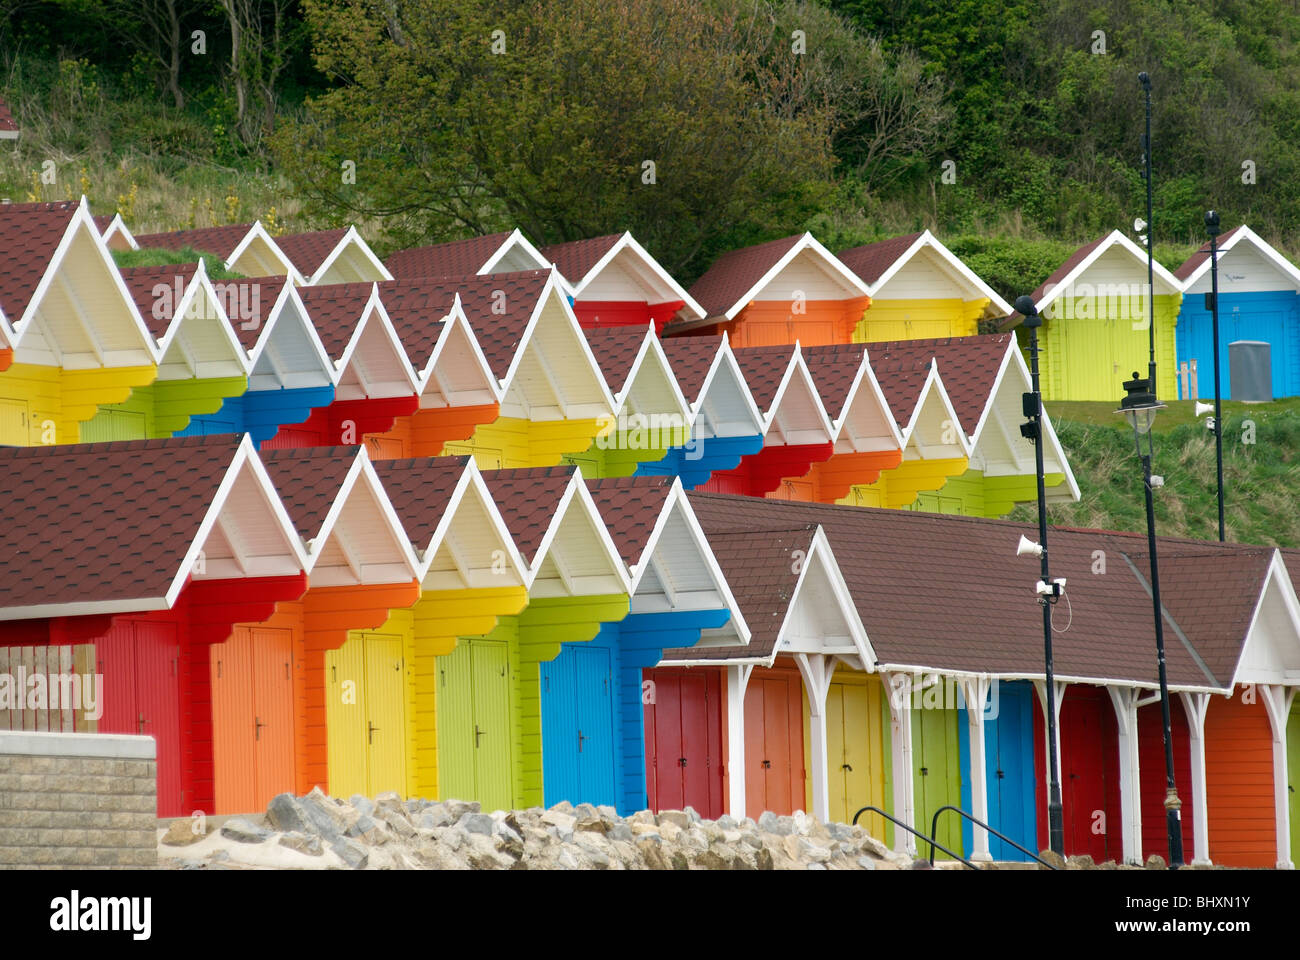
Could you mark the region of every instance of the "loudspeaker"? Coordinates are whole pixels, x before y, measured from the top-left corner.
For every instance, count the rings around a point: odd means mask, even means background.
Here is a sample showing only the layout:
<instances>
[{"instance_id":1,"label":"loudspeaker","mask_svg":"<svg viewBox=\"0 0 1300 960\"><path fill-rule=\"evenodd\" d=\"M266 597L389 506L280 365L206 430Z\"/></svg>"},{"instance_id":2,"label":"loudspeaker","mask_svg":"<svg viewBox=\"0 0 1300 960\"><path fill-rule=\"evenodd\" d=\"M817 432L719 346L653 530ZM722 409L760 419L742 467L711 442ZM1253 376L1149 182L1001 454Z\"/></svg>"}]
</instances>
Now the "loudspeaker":
<instances>
[{"instance_id":1,"label":"loudspeaker","mask_svg":"<svg viewBox=\"0 0 1300 960\"><path fill-rule=\"evenodd\" d=\"M1017 547L1017 556L1031 555L1036 556L1041 556L1043 551L1041 545L1031 540L1022 534Z\"/></svg>"}]
</instances>

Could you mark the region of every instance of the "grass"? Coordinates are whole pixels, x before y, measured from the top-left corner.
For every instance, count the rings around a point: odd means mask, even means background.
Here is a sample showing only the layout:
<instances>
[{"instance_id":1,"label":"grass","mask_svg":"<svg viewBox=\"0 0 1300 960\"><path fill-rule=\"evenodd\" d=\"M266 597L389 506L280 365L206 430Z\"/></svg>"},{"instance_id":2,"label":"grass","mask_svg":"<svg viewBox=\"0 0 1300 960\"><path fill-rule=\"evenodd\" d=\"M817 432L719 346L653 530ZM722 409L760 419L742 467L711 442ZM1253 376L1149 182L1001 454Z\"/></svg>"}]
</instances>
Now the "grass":
<instances>
[{"instance_id":1,"label":"grass","mask_svg":"<svg viewBox=\"0 0 1300 960\"><path fill-rule=\"evenodd\" d=\"M185 247L178 251L156 248L122 251L113 250L113 258L120 268L190 264L203 260L209 278L215 280L242 279L244 275L224 268L222 259L215 254L196 250L192 247Z\"/></svg>"},{"instance_id":2,"label":"grass","mask_svg":"<svg viewBox=\"0 0 1300 960\"><path fill-rule=\"evenodd\" d=\"M1300 447L1300 397L1266 405L1226 404L1223 438L1226 540L1234 542L1291 547L1300 546L1300 462L1295 458ZM1146 523L1140 471L1131 429L1111 412L1117 404L1051 404L1054 422L1083 495L1078 503L1049 505L1049 521L1057 525L1144 532ZM1158 534L1217 540L1217 492L1214 435L1191 414L1191 402L1184 400L1156 418L1153 471L1165 478L1165 485L1154 492ZM1036 517L1035 505L1020 506L1011 517L1032 522Z\"/></svg>"}]
</instances>

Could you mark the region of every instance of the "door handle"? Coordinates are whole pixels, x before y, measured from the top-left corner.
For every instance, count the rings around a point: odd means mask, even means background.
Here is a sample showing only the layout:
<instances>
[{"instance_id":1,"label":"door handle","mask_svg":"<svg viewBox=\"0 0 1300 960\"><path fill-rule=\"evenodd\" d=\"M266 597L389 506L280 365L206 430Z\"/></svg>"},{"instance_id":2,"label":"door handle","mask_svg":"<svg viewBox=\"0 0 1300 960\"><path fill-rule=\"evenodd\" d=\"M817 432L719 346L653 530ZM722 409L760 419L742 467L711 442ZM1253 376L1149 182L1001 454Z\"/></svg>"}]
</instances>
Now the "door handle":
<instances>
[{"instance_id":1,"label":"door handle","mask_svg":"<svg viewBox=\"0 0 1300 960\"><path fill-rule=\"evenodd\" d=\"M928 776L928 767L921 767L919 772L921 776Z\"/></svg>"},{"instance_id":2,"label":"door handle","mask_svg":"<svg viewBox=\"0 0 1300 960\"><path fill-rule=\"evenodd\" d=\"M145 719L142 712L138 714L138 735L144 735L144 729Z\"/></svg>"},{"instance_id":3,"label":"door handle","mask_svg":"<svg viewBox=\"0 0 1300 960\"><path fill-rule=\"evenodd\" d=\"M475 723L475 748L478 749L480 742L480 738L484 735L485 731L482 731L480 727Z\"/></svg>"},{"instance_id":4,"label":"door handle","mask_svg":"<svg viewBox=\"0 0 1300 960\"><path fill-rule=\"evenodd\" d=\"M766 759L760 762L763 769L770 769L771 765L771 761Z\"/></svg>"},{"instance_id":5,"label":"door handle","mask_svg":"<svg viewBox=\"0 0 1300 960\"><path fill-rule=\"evenodd\" d=\"M581 753L582 751L583 743L586 738L579 728L578 733L578 752Z\"/></svg>"},{"instance_id":6,"label":"door handle","mask_svg":"<svg viewBox=\"0 0 1300 960\"><path fill-rule=\"evenodd\" d=\"M687 757L680 757L678 761L679 767L684 768L687 766Z\"/></svg>"},{"instance_id":7,"label":"door handle","mask_svg":"<svg viewBox=\"0 0 1300 960\"><path fill-rule=\"evenodd\" d=\"M367 720L368 730L368 744L373 745L373 733L378 729L371 720Z\"/></svg>"},{"instance_id":8,"label":"door handle","mask_svg":"<svg viewBox=\"0 0 1300 960\"><path fill-rule=\"evenodd\" d=\"M267 724L260 721L260 717L255 716L255 740L260 740L260 729Z\"/></svg>"},{"instance_id":9,"label":"door handle","mask_svg":"<svg viewBox=\"0 0 1300 960\"><path fill-rule=\"evenodd\" d=\"M851 772L852 768L851 764L847 763L843 763L841 769L843 770Z\"/></svg>"},{"instance_id":10,"label":"door handle","mask_svg":"<svg viewBox=\"0 0 1300 960\"><path fill-rule=\"evenodd\" d=\"M1004 779L1005 775L1003 770L1000 769L996 771L996 775L997 779Z\"/></svg>"}]
</instances>

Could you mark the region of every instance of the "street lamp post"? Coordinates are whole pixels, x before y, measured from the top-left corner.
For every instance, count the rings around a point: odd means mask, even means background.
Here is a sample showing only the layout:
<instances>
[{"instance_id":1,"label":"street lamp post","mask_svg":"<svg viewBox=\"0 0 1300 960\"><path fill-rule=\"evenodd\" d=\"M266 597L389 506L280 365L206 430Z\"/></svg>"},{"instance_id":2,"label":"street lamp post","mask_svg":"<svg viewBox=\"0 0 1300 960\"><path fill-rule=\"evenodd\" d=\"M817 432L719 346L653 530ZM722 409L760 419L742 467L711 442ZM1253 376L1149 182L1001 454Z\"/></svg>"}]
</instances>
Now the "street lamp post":
<instances>
[{"instance_id":1,"label":"street lamp post","mask_svg":"<svg viewBox=\"0 0 1300 960\"><path fill-rule=\"evenodd\" d=\"M1031 296L1020 296L1014 307L1024 318L1023 325L1029 330L1032 391L1022 395L1022 411L1028 421L1020 427L1023 436L1034 444L1037 482L1039 539L1038 548L1041 564L1041 584L1047 585L1048 593L1039 592L1038 601L1042 605L1049 753L1049 792L1048 796L1049 848L1059 856L1064 857L1063 813L1058 768L1054 674L1051 617L1052 605L1059 597L1060 588L1050 579L1047 545L1047 530L1044 463L1042 441L1042 405L1040 392L1038 330L1042 321Z\"/></svg>"},{"instance_id":2,"label":"street lamp post","mask_svg":"<svg viewBox=\"0 0 1300 960\"><path fill-rule=\"evenodd\" d=\"M1148 375L1152 396L1156 393L1155 325L1154 295L1153 246L1154 233L1152 224L1153 206L1153 194L1151 152L1151 82L1147 72L1141 72L1138 78L1145 95L1145 133L1143 139L1143 176L1146 187L1146 243L1148 263L1149 349L1149 368Z\"/></svg>"},{"instance_id":3,"label":"street lamp post","mask_svg":"<svg viewBox=\"0 0 1300 960\"><path fill-rule=\"evenodd\" d=\"M1163 629L1163 620L1160 593L1152 489L1163 485L1163 478L1151 474L1153 447L1151 427L1157 411L1166 407L1158 401L1149 381L1141 379L1135 371L1132 380L1123 383L1126 394L1118 411L1128 419L1134 431L1135 445L1142 466L1150 564L1151 593L1153 602L1167 785L1165 802L1170 867L1176 868L1183 865L1183 850L1180 812L1181 802L1178 797L1175 780ZM1148 448L1143 453L1141 439L1145 434Z\"/></svg>"},{"instance_id":4,"label":"street lamp post","mask_svg":"<svg viewBox=\"0 0 1300 960\"><path fill-rule=\"evenodd\" d=\"M1212 319L1215 411L1214 420L1216 451L1219 541L1224 542L1225 538L1221 395L1217 257L1217 237L1221 232L1219 215L1213 209L1205 213L1206 228L1210 238L1210 252L1212 291L1210 295Z\"/></svg>"}]
</instances>

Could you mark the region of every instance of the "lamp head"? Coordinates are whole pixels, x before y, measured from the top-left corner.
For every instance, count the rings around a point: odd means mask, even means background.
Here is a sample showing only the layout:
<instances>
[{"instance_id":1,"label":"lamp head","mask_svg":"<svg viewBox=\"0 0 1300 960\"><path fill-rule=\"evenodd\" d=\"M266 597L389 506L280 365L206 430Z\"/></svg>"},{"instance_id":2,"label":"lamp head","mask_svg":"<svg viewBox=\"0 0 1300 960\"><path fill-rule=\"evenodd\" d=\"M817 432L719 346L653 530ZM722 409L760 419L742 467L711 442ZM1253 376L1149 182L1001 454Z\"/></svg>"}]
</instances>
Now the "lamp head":
<instances>
[{"instance_id":1,"label":"lamp head","mask_svg":"<svg viewBox=\"0 0 1300 960\"><path fill-rule=\"evenodd\" d=\"M1139 73L1138 78L1140 84L1144 90L1149 92L1151 88L1151 83L1149 75L1145 71Z\"/></svg>"},{"instance_id":2,"label":"lamp head","mask_svg":"<svg viewBox=\"0 0 1300 960\"><path fill-rule=\"evenodd\" d=\"M1121 406L1117 412L1124 415L1138 434L1147 434L1151 428L1156 412L1165 408L1165 404L1159 402L1151 389L1150 379L1142 378L1135 370L1131 380L1122 383L1127 395L1121 400Z\"/></svg>"},{"instance_id":3,"label":"lamp head","mask_svg":"<svg viewBox=\"0 0 1300 960\"><path fill-rule=\"evenodd\" d=\"M1204 216L1204 220L1208 236L1215 237L1221 233L1220 217L1216 210L1208 210Z\"/></svg>"},{"instance_id":4,"label":"lamp head","mask_svg":"<svg viewBox=\"0 0 1300 960\"><path fill-rule=\"evenodd\" d=\"M1041 325L1041 319L1034 301L1030 295L1022 295L1014 302L1014 309L1024 317L1024 325L1028 327L1036 327Z\"/></svg>"}]
</instances>

